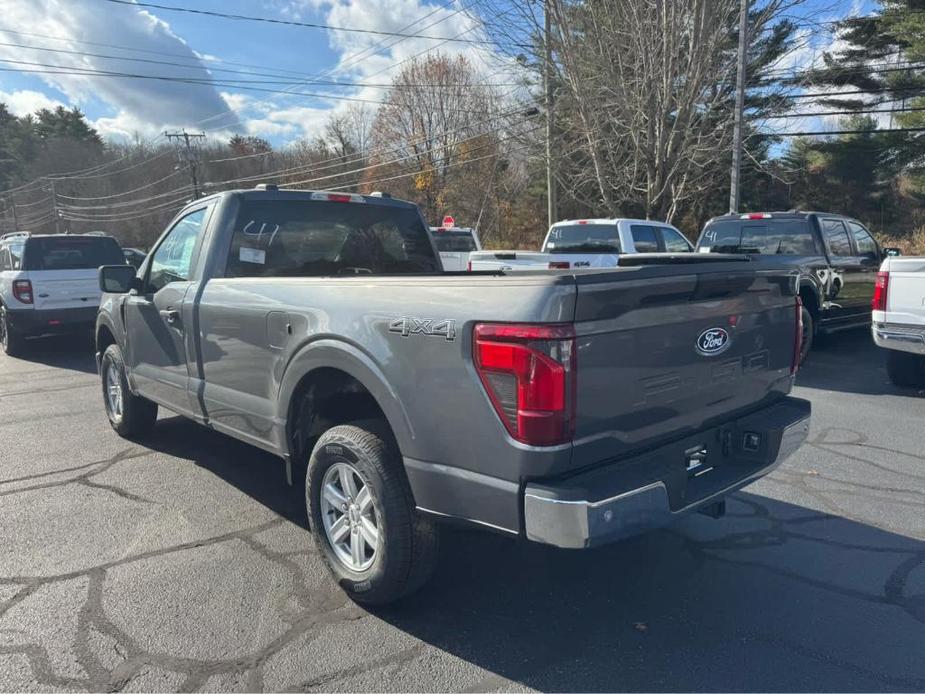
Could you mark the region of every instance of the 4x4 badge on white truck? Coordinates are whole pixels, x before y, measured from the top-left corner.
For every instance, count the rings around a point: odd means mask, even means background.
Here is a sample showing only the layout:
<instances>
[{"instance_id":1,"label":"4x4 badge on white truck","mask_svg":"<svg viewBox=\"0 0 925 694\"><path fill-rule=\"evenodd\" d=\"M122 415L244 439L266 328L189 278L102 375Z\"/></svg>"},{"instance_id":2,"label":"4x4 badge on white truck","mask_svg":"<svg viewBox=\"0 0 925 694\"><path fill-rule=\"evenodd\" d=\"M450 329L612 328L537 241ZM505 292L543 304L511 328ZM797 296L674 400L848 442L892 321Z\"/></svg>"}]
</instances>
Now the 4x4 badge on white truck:
<instances>
[{"instance_id":1,"label":"4x4 badge on white truck","mask_svg":"<svg viewBox=\"0 0 925 694\"><path fill-rule=\"evenodd\" d=\"M456 336L455 320L449 319L440 320L434 319L420 319L412 317L405 317L391 320L389 332L400 334L405 338L415 334L443 337L448 341L453 341Z\"/></svg>"},{"instance_id":2,"label":"4x4 badge on white truck","mask_svg":"<svg viewBox=\"0 0 925 694\"><path fill-rule=\"evenodd\" d=\"M704 356L713 356L724 352L731 344L730 338L728 332L722 328L710 328L703 331L698 337L695 346L698 353Z\"/></svg>"}]
</instances>

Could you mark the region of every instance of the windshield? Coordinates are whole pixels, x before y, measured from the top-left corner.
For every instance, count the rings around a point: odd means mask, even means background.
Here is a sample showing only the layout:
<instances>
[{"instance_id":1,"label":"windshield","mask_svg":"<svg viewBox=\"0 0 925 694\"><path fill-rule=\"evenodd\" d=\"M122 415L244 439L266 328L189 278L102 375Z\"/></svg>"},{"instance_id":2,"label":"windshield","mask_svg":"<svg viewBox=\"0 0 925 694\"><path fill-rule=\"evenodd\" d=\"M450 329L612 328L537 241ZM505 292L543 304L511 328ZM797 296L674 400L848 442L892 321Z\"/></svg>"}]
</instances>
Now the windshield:
<instances>
[{"instance_id":1,"label":"windshield","mask_svg":"<svg viewBox=\"0 0 925 694\"><path fill-rule=\"evenodd\" d=\"M236 277L274 276L279 277L319 276L359 274L394 274L437 272L439 267L427 231L416 209L367 203L351 203L299 200L246 201L242 204L236 221L226 275Z\"/></svg>"},{"instance_id":2,"label":"windshield","mask_svg":"<svg viewBox=\"0 0 925 694\"><path fill-rule=\"evenodd\" d=\"M551 228L544 250L545 252L564 253L621 253L618 230L616 224L574 224L557 226Z\"/></svg>"},{"instance_id":3,"label":"windshield","mask_svg":"<svg viewBox=\"0 0 925 694\"><path fill-rule=\"evenodd\" d=\"M813 255L817 254L810 223L807 219L795 219L791 218L775 219L754 220L721 220L708 225L701 238L698 248L702 252L775 254L786 255Z\"/></svg>"},{"instance_id":4,"label":"windshield","mask_svg":"<svg viewBox=\"0 0 925 694\"><path fill-rule=\"evenodd\" d=\"M432 236L439 252L470 252L478 250L471 231L450 231L438 232L432 232Z\"/></svg>"},{"instance_id":5,"label":"windshield","mask_svg":"<svg viewBox=\"0 0 925 694\"><path fill-rule=\"evenodd\" d=\"M33 237L28 240L27 245L25 262L27 270L49 270L94 269L104 265L125 264L125 260L120 247L113 238L100 236L57 236L53 237Z\"/></svg>"}]
</instances>

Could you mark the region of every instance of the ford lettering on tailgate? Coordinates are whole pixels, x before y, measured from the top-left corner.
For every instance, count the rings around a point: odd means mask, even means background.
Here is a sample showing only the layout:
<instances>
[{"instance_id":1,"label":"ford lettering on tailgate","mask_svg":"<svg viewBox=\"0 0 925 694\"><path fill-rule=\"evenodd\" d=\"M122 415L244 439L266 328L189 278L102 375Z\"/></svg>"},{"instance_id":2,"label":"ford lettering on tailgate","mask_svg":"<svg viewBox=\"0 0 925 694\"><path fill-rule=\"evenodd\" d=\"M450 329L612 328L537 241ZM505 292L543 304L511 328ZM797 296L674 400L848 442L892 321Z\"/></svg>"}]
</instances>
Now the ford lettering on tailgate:
<instances>
[{"instance_id":1,"label":"ford lettering on tailgate","mask_svg":"<svg viewBox=\"0 0 925 694\"><path fill-rule=\"evenodd\" d=\"M724 352L731 344L730 336L726 330L722 328L715 327L704 330L698 337L695 344L696 351L704 356L713 356Z\"/></svg>"}]
</instances>

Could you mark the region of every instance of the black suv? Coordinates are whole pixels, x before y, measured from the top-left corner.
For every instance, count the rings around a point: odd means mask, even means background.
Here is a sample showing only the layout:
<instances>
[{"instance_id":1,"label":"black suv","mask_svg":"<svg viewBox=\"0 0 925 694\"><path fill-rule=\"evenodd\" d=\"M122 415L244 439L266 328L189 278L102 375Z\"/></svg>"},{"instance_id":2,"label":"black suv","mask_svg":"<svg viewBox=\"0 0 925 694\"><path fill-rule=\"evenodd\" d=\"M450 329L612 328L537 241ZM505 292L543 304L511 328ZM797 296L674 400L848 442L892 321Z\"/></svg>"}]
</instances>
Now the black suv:
<instances>
[{"instance_id":1,"label":"black suv","mask_svg":"<svg viewBox=\"0 0 925 694\"><path fill-rule=\"evenodd\" d=\"M760 254L762 259L776 267L789 266L799 271L804 330L801 359L805 359L815 338L843 329L870 325L871 303L877 271L883 258L883 252L871 233L858 221L841 215L819 212L788 211L784 212L733 214L713 218L706 224L698 242L697 251L705 252Z\"/></svg>"}]
</instances>

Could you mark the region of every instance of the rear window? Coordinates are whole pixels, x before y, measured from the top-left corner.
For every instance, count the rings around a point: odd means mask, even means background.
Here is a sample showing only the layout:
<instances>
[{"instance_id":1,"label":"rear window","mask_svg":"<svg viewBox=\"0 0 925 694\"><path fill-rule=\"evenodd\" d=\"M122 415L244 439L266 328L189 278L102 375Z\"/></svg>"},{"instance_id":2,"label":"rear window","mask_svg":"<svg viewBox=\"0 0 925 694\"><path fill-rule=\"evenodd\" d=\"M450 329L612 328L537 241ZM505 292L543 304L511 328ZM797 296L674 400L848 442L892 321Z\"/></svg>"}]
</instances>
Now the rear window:
<instances>
[{"instance_id":1,"label":"rear window","mask_svg":"<svg viewBox=\"0 0 925 694\"><path fill-rule=\"evenodd\" d=\"M708 225L700 239L699 250L706 252L750 253L795 255L818 255L809 220L805 219L770 219L757 220L721 220Z\"/></svg>"},{"instance_id":2,"label":"rear window","mask_svg":"<svg viewBox=\"0 0 925 694\"><path fill-rule=\"evenodd\" d=\"M474 239L471 232L434 232L432 236L438 251L441 252L470 252L478 250Z\"/></svg>"},{"instance_id":3,"label":"rear window","mask_svg":"<svg viewBox=\"0 0 925 694\"><path fill-rule=\"evenodd\" d=\"M125 260L119 245L112 237L64 236L62 237L33 237L28 240L25 251L25 269L35 271L48 270L95 269L103 265L125 264Z\"/></svg>"},{"instance_id":4,"label":"rear window","mask_svg":"<svg viewBox=\"0 0 925 694\"><path fill-rule=\"evenodd\" d=\"M553 227L550 231L544 251L555 253L620 253L621 251L617 226L604 224L573 224Z\"/></svg>"},{"instance_id":5,"label":"rear window","mask_svg":"<svg viewBox=\"0 0 925 694\"><path fill-rule=\"evenodd\" d=\"M235 225L226 274L231 277L251 277L270 276L283 277L421 273L438 272L439 268L428 233L416 209L365 203L348 203L302 200L246 201L242 203Z\"/></svg>"}]
</instances>

